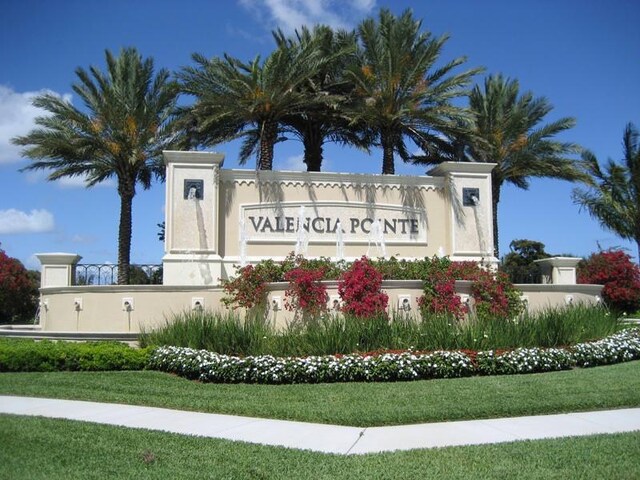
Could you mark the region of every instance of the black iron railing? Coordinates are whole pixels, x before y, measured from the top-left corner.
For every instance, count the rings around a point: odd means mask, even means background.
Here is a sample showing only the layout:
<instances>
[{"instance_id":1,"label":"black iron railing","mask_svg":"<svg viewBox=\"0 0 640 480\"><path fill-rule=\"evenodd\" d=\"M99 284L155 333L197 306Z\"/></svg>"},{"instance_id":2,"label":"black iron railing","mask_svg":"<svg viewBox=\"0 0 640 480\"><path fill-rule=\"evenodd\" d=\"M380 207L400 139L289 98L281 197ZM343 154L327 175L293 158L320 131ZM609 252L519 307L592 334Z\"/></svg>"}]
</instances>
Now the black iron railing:
<instances>
[{"instance_id":1,"label":"black iron railing","mask_svg":"<svg viewBox=\"0 0 640 480\"><path fill-rule=\"evenodd\" d=\"M509 275L510 281L515 284L542 284L543 282L542 273L530 273L528 274L513 274Z\"/></svg>"},{"instance_id":2,"label":"black iron railing","mask_svg":"<svg viewBox=\"0 0 640 480\"><path fill-rule=\"evenodd\" d=\"M114 264L78 264L76 267L76 276L75 285L113 285L117 284L118 274L118 265ZM152 264L131 264L129 285L162 284L162 265Z\"/></svg>"}]
</instances>

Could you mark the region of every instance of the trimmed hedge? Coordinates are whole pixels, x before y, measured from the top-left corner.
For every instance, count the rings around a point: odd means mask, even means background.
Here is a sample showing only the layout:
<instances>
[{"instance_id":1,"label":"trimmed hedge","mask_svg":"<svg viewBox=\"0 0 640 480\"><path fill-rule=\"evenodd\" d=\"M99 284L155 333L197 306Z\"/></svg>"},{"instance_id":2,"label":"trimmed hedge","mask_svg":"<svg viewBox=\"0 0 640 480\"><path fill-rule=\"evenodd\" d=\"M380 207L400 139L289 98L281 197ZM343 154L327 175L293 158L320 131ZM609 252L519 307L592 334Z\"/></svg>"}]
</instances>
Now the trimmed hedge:
<instances>
[{"instance_id":1,"label":"trimmed hedge","mask_svg":"<svg viewBox=\"0 0 640 480\"><path fill-rule=\"evenodd\" d=\"M21 339L0 339L0 372L14 372L85 371L136 370L143 370L149 361L150 349L136 349L119 342L60 342L46 340L40 341Z\"/></svg>"}]
</instances>

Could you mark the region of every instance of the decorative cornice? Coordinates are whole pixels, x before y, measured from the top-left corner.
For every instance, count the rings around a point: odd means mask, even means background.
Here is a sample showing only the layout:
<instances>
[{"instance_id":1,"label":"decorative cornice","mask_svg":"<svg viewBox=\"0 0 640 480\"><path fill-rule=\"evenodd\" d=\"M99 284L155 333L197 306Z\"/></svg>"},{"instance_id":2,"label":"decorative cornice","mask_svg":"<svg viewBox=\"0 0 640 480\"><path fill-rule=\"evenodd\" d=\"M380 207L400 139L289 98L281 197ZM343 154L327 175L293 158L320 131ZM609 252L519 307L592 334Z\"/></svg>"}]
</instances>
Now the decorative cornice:
<instances>
[{"instance_id":1,"label":"decorative cornice","mask_svg":"<svg viewBox=\"0 0 640 480\"><path fill-rule=\"evenodd\" d=\"M417 188L427 190L433 190L444 189L444 178L421 176L409 176L362 174L325 172L260 171L250 170L220 170L220 181L224 183L233 183L240 185L273 184L284 186L303 186L329 188L355 188L392 189L401 190L405 188Z\"/></svg>"},{"instance_id":2,"label":"decorative cornice","mask_svg":"<svg viewBox=\"0 0 640 480\"><path fill-rule=\"evenodd\" d=\"M489 174L496 167L497 163L473 162L443 162L428 172L431 175L440 176L444 176L448 174L454 175L461 174Z\"/></svg>"},{"instance_id":3,"label":"decorative cornice","mask_svg":"<svg viewBox=\"0 0 640 480\"><path fill-rule=\"evenodd\" d=\"M206 165L216 165L221 167L224 162L224 154L212 152L192 151L179 151L163 150L163 155L166 165L173 163L193 164Z\"/></svg>"}]
</instances>

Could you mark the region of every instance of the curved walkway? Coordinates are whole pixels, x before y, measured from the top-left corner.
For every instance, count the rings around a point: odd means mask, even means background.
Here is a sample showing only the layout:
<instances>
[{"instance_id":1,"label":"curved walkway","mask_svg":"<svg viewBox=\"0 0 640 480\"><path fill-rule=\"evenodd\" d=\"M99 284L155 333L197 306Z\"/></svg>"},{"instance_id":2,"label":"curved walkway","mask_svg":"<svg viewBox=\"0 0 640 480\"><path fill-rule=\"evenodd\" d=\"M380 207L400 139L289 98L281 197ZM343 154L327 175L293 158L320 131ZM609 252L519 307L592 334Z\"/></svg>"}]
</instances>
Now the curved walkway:
<instances>
[{"instance_id":1,"label":"curved walkway","mask_svg":"<svg viewBox=\"0 0 640 480\"><path fill-rule=\"evenodd\" d=\"M363 428L182 411L159 408L79 401L10 396L0 396L0 413L65 419L215 438L338 454L361 454L427 448L509 442L513 441L627 432L640 430L640 408L522 417Z\"/></svg>"}]
</instances>

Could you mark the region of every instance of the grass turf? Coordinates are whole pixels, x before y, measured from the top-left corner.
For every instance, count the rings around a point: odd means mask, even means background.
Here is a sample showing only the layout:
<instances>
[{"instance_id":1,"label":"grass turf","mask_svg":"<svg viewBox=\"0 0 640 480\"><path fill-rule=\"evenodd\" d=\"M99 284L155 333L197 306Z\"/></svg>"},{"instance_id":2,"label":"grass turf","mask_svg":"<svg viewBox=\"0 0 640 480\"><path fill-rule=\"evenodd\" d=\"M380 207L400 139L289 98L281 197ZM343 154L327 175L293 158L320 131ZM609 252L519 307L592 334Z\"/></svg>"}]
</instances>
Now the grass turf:
<instances>
[{"instance_id":1,"label":"grass turf","mask_svg":"<svg viewBox=\"0 0 640 480\"><path fill-rule=\"evenodd\" d=\"M434 478L459 479L478 478L561 479L570 478L593 479L623 479L640 478L640 432L622 434L466 447L459 447L346 457L226 441L60 420L0 415L0 478L13 480L134 478L139 479L193 478L228 479L357 479Z\"/></svg>"},{"instance_id":2,"label":"grass turf","mask_svg":"<svg viewBox=\"0 0 640 480\"><path fill-rule=\"evenodd\" d=\"M492 418L640 406L640 360L611 366L540 374L500 376L390 383L345 383L309 385L236 385L204 384L157 372L86 372L0 373L0 394L84 400L162 407L177 409L366 427L469 419Z\"/></svg>"}]
</instances>

